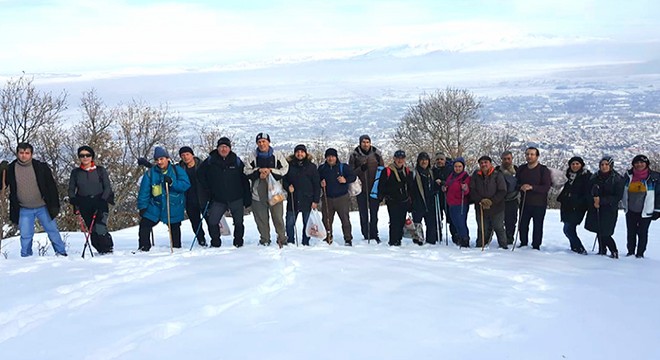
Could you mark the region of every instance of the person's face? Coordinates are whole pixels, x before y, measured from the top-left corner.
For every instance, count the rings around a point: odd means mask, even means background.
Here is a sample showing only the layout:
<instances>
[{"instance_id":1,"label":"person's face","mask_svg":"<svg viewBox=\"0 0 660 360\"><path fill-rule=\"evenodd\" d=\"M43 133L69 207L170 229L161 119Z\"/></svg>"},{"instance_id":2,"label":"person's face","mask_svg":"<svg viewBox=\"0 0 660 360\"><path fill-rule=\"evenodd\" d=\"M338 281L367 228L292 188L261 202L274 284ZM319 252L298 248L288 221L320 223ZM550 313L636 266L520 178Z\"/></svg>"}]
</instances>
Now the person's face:
<instances>
[{"instance_id":1,"label":"person's face","mask_svg":"<svg viewBox=\"0 0 660 360\"><path fill-rule=\"evenodd\" d=\"M599 165L599 168L602 173L607 173L611 171L611 167L609 163L610 162L605 161L601 161Z\"/></svg>"},{"instance_id":2,"label":"person's face","mask_svg":"<svg viewBox=\"0 0 660 360\"><path fill-rule=\"evenodd\" d=\"M646 169L647 168L647 164L643 161L636 161L633 165L634 169L638 171L641 171Z\"/></svg>"},{"instance_id":3,"label":"person's face","mask_svg":"<svg viewBox=\"0 0 660 360\"><path fill-rule=\"evenodd\" d=\"M330 155L326 157L326 161L328 165L333 166L337 163L337 157L334 156L334 155Z\"/></svg>"},{"instance_id":4,"label":"person's face","mask_svg":"<svg viewBox=\"0 0 660 360\"><path fill-rule=\"evenodd\" d=\"M78 157L81 163L81 165L85 166L89 166L91 164L92 160L91 153L90 153L87 151L81 151L78 155Z\"/></svg>"},{"instance_id":5,"label":"person's face","mask_svg":"<svg viewBox=\"0 0 660 360\"><path fill-rule=\"evenodd\" d=\"M454 172L457 173L461 173L463 171L464 167L462 163L458 162L455 162L457 163L454 163Z\"/></svg>"},{"instance_id":6,"label":"person's face","mask_svg":"<svg viewBox=\"0 0 660 360\"><path fill-rule=\"evenodd\" d=\"M297 150L294 155L295 155L295 158L300 161L304 159L306 156L307 155L305 151L301 150Z\"/></svg>"},{"instance_id":7,"label":"person's face","mask_svg":"<svg viewBox=\"0 0 660 360\"><path fill-rule=\"evenodd\" d=\"M394 160L395 165L399 168L403 167L405 163L405 157L395 157Z\"/></svg>"},{"instance_id":8,"label":"person's face","mask_svg":"<svg viewBox=\"0 0 660 360\"><path fill-rule=\"evenodd\" d=\"M571 171L576 173L577 172L581 170L582 166L582 164L581 163L577 161L573 161L570 165Z\"/></svg>"},{"instance_id":9,"label":"person's face","mask_svg":"<svg viewBox=\"0 0 660 360\"><path fill-rule=\"evenodd\" d=\"M156 165L161 169L165 170L168 166L169 162L169 158L165 157L158 157L160 158L156 159Z\"/></svg>"},{"instance_id":10,"label":"person's face","mask_svg":"<svg viewBox=\"0 0 660 360\"><path fill-rule=\"evenodd\" d=\"M526 150L525 155L526 160L528 164L533 164L537 162L538 161L538 157L536 153L536 150L530 149L528 150Z\"/></svg>"},{"instance_id":11,"label":"person's face","mask_svg":"<svg viewBox=\"0 0 660 360\"><path fill-rule=\"evenodd\" d=\"M18 149L17 158L22 162L27 162L31 160L32 158L32 151L29 149Z\"/></svg>"},{"instance_id":12,"label":"person's face","mask_svg":"<svg viewBox=\"0 0 660 360\"><path fill-rule=\"evenodd\" d=\"M430 163L431 162L427 159L423 159L419 161L419 166L423 169L425 169L429 167Z\"/></svg>"},{"instance_id":13,"label":"person's face","mask_svg":"<svg viewBox=\"0 0 660 360\"><path fill-rule=\"evenodd\" d=\"M511 155L506 155L501 157L501 163L503 167L508 168L512 166L513 164L513 156Z\"/></svg>"},{"instance_id":14,"label":"person's face","mask_svg":"<svg viewBox=\"0 0 660 360\"><path fill-rule=\"evenodd\" d=\"M268 151L268 150L270 146L270 142L266 139L261 139L257 141L257 146L259 150L259 151L264 152Z\"/></svg>"},{"instance_id":15,"label":"person's face","mask_svg":"<svg viewBox=\"0 0 660 360\"><path fill-rule=\"evenodd\" d=\"M228 156L229 152L230 154L231 149L230 147L224 144L221 145L217 147L218 152L223 158Z\"/></svg>"},{"instance_id":16,"label":"person's face","mask_svg":"<svg viewBox=\"0 0 660 360\"><path fill-rule=\"evenodd\" d=\"M185 153L180 154L181 159L185 162L183 163L189 164L194 163L194 155L188 152L183 152Z\"/></svg>"},{"instance_id":17,"label":"person's face","mask_svg":"<svg viewBox=\"0 0 660 360\"><path fill-rule=\"evenodd\" d=\"M489 171L492 166L492 164L490 161L486 160L482 160L479 162L480 170L484 173L485 173Z\"/></svg>"},{"instance_id":18,"label":"person's face","mask_svg":"<svg viewBox=\"0 0 660 360\"><path fill-rule=\"evenodd\" d=\"M444 167L446 164L446 159L444 158L440 158L436 159L436 166L439 167Z\"/></svg>"},{"instance_id":19,"label":"person's face","mask_svg":"<svg viewBox=\"0 0 660 360\"><path fill-rule=\"evenodd\" d=\"M367 151L371 148L371 141L368 139L363 139L360 143L360 148L361 146L362 150Z\"/></svg>"}]
</instances>

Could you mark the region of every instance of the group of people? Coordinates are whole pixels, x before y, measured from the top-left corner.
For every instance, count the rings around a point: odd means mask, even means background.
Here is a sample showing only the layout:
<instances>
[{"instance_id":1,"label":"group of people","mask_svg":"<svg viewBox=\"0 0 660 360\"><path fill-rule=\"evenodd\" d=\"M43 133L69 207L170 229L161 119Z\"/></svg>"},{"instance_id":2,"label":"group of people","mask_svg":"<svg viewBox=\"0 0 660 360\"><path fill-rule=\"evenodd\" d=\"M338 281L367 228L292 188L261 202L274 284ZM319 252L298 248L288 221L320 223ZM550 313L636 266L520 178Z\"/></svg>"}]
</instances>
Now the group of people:
<instances>
[{"instance_id":1,"label":"group of people","mask_svg":"<svg viewBox=\"0 0 660 360\"><path fill-rule=\"evenodd\" d=\"M289 157L273 148L269 134L261 132L256 137L256 148L243 160L233 151L230 138L220 138L215 149L203 160L196 156L192 148L187 145L179 149L180 163L174 164L166 148L155 147L154 164L142 158L139 163L148 167L141 180L137 198L137 208L139 213L138 250L149 251L152 245L151 229L160 222L168 224L172 247L181 248L181 223L187 214L199 245L217 247L222 246L221 225L228 210L233 221L233 246L240 247L244 244L244 209L251 207L262 245L271 245L270 222L274 225L277 244L282 247L296 241L296 221L300 213L305 228L312 212L321 208L322 220L327 231L323 240L330 244L334 239L332 230L335 213L340 218L344 245L351 246L353 241L352 227L349 216L351 197L355 195L359 210L362 238L380 243L378 228L378 208L384 200L389 216L389 246L400 246L406 228L411 228L413 241L418 245L442 243L441 226L443 219L453 242L460 247L471 247L467 216L471 204L475 207L477 224L476 247L488 246L495 234L499 248L506 249L520 237L520 247L529 246L529 226L533 222L531 246L539 251L543 237L543 224L552 183L551 170L539 162L539 149L528 147L525 152L526 164L513 166L513 154L508 151L501 154L499 167L488 155L478 158L479 168L469 175L463 158L450 159L440 152L435 154L433 161L427 152L418 153L414 168L406 167L406 152L401 150L394 151L392 163L386 166L382 153L372 145L369 135L361 136L347 163L341 163L336 148L327 148L324 161L317 167L304 144L297 145ZM605 156L599 163L599 170L591 175L581 157L570 158L566 172L566 181L557 199L561 204L561 220L572 251L581 254L587 253L577 233L577 227L586 216L585 228L597 235L600 253L618 259L618 251L613 236L620 202L626 215L628 256L643 257L648 241L648 232L651 221L660 217L660 195L654 191L660 179L660 173L650 170L647 156L639 155L632 160L632 168L622 175L615 171L613 159ZM58 255L66 256L66 250L54 220L59 211L59 199L52 173L46 164L32 158L34 148L26 142L17 145L17 159L10 164L5 161L0 165L10 191L10 220L20 226L21 256L31 256L35 217L39 220ZM109 205L113 205L114 197L107 169L94 163L95 153L90 146L81 146L77 152L81 164L71 172L68 192L69 200L89 231L92 246L101 254L113 252L113 240L106 227ZM309 245L310 236L303 230L302 245ZM203 219L207 224L210 245L202 226Z\"/></svg>"}]
</instances>

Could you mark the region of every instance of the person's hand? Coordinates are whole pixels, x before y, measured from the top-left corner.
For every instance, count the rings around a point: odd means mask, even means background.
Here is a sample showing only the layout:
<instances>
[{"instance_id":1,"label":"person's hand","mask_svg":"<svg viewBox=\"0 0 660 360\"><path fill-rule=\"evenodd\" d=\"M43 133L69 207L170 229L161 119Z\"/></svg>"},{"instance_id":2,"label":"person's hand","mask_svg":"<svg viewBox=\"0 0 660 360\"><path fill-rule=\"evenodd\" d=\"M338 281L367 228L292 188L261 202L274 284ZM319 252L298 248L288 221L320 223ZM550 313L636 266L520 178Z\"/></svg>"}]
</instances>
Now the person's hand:
<instances>
[{"instance_id":1,"label":"person's hand","mask_svg":"<svg viewBox=\"0 0 660 360\"><path fill-rule=\"evenodd\" d=\"M524 184L519 188L523 191L526 192L533 189L532 185L528 184Z\"/></svg>"},{"instance_id":2,"label":"person's hand","mask_svg":"<svg viewBox=\"0 0 660 360\"><path fill-rule=\"evenodd\" d=\"M146 159L147 158L141 157L140 159L139 157L137 161L138 165L143 166L149 168L153 167L153 164Z\"/></svg>"},{"instance_id":3,"label":"person's hand","mask_svg":"<svg viewBox=\"0 0 660 360\"><path fill-rule=\"evenodd\" d=\"M486 210L490 209L492 205L492 200L488 199L489 198L484 198L479 202L482 208Z\"/></svg>"},{"instance_id":4,"label":"person's hand","mask_svg":"<svg viewBox=\"0 0 660 360\"><path fill-rule=\"evenodd\" d=\"M363 172L367 170L368 169L368 165L366 162L364 163L360 166L361 171L363 171Z\"/></svg>"},{"instance_id":5,"label":"person's hand","mask_svg":"<svg viewBox=\"0 0 660 360\"><path fill-rule=\"evenodd\" d=\"M311 207L311 209L317 209L318 205L318 203L312 202Z\"/></svg>"},{"instance_id":6,"label":"person's hand","mask_svg":"<svg viewBox=\"0 0 660 360\"><path fill-rule=\"evenodd\" d=\"M168 184L169 185L171 185L173 181L173 180L169 175L165 175L164 178L164 182Z\"/></svg>"},{"instance_id":7,"label":"person's hand","mask_svg":"<svg viewBox=\"0 0 660 360\"><path fill-rule=\"evenodd\" d=\"M600 197L595 197L593 198L594 202L594 208L599 209L600 207Z\"/></svg>"},{"instance_id":8,"label":"person's hand","mask_svg":"<svg viewBox=\"0 0 660 360\"><path fill-rule=\"evenodd\" d=\"M288 189L290 193L293 193L294 191L295 190L293 185L289 185Z\"/></svg>"},{"instance_id":9,"label":"person's hand","mask_svg":"<svg viewBox=\"0 0 660 360\"><path fill-rule=\"evenodd\" d=\"M139 213L140 217L143 217L147 210L146 208L142 209L139 209Z\"/></svg>"},{"instance_id":10,"label":"person's hand","mask_svg":"<svg viewBox=\"0 0 660 360\"><path fill-rule=\"evenodd\" d=\"M321 187L325 188L326 187L326 183L325 179L322 179L320 183Z\"/></svg>"},{"instance_id":11,"label":"person's hand","mask_svg":"<svg viewBox=\"0 0 660 360\"><path fill-rule=\"evenodd\" d=\"M443 192L447 192L447 188L444 184L441 188L442 193Z\"/></svg>"},{"instance_id":12,"label":"person's hand","mask_svg":"<svg viewBox=\"0 0 660 360\"><path fill-rule=\"evenodd\" d=\"M5 172L8 167L8 161L6 160L2 160L4 161L0 162L0 172Z\"/></svg>"},{"instance_id":13,"label":"person's hand","mask_svg":"<svg viewBox=\"0 0 660 360\"><path fill-rule=\"evenodd\" d=\"M271 173L271 169L269 168L260 168L259 170L260 174L260 178L262 179L266 179L270 174Z\"/></svg>"},{"instance_id":14,"label":"person's hand","mask_svg":"<svg viewBox=\"0 0 660 360\"><path fill-rule=\"evenodd\" d=\"M435 181L438 186L441 186L442 184L442 180L440 179L436 179Z\"/></svg>"},{"instance_id":15,"label":"person's hand","mask_svg":"<svg viewBox=\"0 0 660 360\"><path fill-rule=\"evenodd\" d=\"M346 180L344 176L338 176L337 178L338 182L342 184L346 183Z\"/></svg>"},{"instance_id":16,"label":"person's hand","mask_svg":"<svg viewBox=\"0 0 660 360\"><path fill-rule=\"evenodd\" d=\"M462 184L461 185L461 190L465 192L466 191L468 190L468 185L464 183Z\"/></svg>"}]
</instances>

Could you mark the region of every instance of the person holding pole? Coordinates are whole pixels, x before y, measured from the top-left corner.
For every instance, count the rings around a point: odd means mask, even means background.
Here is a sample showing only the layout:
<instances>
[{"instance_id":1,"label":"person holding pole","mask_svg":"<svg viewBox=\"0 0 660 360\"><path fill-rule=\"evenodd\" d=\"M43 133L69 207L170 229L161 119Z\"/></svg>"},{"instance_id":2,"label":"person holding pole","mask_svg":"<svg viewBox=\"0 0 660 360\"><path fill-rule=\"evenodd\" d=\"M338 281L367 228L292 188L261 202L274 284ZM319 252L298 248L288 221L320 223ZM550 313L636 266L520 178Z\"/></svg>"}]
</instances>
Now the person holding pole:
<instances>
[{"instance_id":1,"label":"person holding pole","mask_svg":"<svg viewBox=\"0 0 660 360\"><path fill-rule=\"evenodd\" d=\"M445 194L447 201L449 213L452 222L456 228L458 237L457 242L460 247L470 247L469 242L469 231L467 226L468 198L470 191L469 185L470 181L470 176L465 170L465 161L461 156L455 159L453 164L454 170L447 178L446 182L442 186L442 190Z\"/></svg>"},{"instance_id":2,"label":"person holding pole","mask_svg":"<svg viewBox=\"0 0 660 360\"><path fill-rule=\"evenodd\" d=\"M149 251L151 247L149 236L151 229L159 222L167 222L170 237L171 248L181 248L181 232L180 228L181 222L184 218L185 202L185 192L190 186L190 182L185 170L179 166L172 164L167 150L162 147L155 147L154 158L156 165L148 170L142 178L137 201L137 205L141 218L139 225L139 251Z\"/></svg>"},{"instance_id":3,"label":"person holding pole","mask_svg":"<svg viewBox=\"0 0 660 360\"><path fill-rule=\"evenodd\" d=\"M476 246L483 248L490 243L493 232L496 233L499 246L500 249L508 249L506 233L504 225L505 208L505 204L504 200L507 193L507 185L503 174L493 167L492 160L489 156L481 156L478 161L480 170L476 170L471 177L470 186L470 194L471 198L475 204L475 210L477 214L478 234L477 242Z\"/></svg>"},{"instance_id":4,"label":"person holding pole","mask_svg":"<svg viewBox=\"0 0 660 360\"><path fill-rule=\"evenodd\" d=\"M341 222L345 246L352 246L352 226L350 220L350 205L351 201L348 191L349 184L355 182L357 177L350 166L339 161L337 149L329 148L325 152L325 157L326 161L320 165L318 169L324 196L323 199L323 221L328 227L328 238L325 242L332 243L331 231L335 213L337 213Z\"/></svg>"},{"instance_id":5,"label":"person holding pole","mask_svg":"<svg viewBox=\"0 0 660 360\"><path fill-rule=\"evenodd\" d=\"M424 241L429 244L436 244L440 237L438 233L439 214L438 213L438 197L439 187L435 180L431 167L429 154L425 152L420 152L417 157L417 163L413 173L413 183L411 187L412 207L412 219L417 229L421 228L421 221L424 220L426 226L425 239L413 239L413 241L419 245L423 245ZM416 230L416 234L421 233Z\"/></svg>"},{"instance_id":6,"label":"person holding pole","mask_svg":"<svg viewBox=\"0 0 660 360\"><path fill-rule=\"evenodd\" d=\"M523 194L524 201L522 203L520 212L519 227L520 243L519 247L523 247L528 245L530 223L533 219L534 227L532 237L532 248L539 251L542 243L543 231L543 225L548 203L548 193L552 184L550 170L544 165L539 162L540 153L538 148L534 147L528 147L525 152L525 156L527 164L520 166L516 174L517 182L520 186L520 190Z\"/></svg>"},{"instance_id":7,"label":"person holding pole","mask_svg":"<svg viewBox=\"0 0 660 360\"><path fill-rule=\"evenodd\" d=\"M303 229L306 229L308 220L312 209L316 209L320 200L320 180L317 167L312 161L312 156L307 153L306 145L300 144L294 147L294 154L288 157L289 169L282 181L283 187L287 190L288 194L286 218L286 231L289 244L295 243L296 233L295 223L297 219L298 213L302 213L303 223ZM303 230L302 241L302 246L309 246L310 237Z\"/></svg>"}]
</instances>

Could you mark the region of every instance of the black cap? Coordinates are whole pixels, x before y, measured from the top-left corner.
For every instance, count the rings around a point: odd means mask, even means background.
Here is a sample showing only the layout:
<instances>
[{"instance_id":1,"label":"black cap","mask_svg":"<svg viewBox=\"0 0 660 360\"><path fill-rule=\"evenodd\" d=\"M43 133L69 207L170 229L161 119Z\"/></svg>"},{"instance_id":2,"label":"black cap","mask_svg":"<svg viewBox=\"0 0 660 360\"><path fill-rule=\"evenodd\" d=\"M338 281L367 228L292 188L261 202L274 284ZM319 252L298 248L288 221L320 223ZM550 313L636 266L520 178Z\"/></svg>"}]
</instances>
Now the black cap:
<instances>
[{"instance_id":1,"label":"black cap","mask_svg":"<svg viewBox=\"0 0 660 360\"><path fill-rule=\"evenodd\" d=\"M258 140L264 139L268 141L268 142L272 142L271 141L269 134L264 132L260 132L262 133L257 134L256 138L256 142L260 141Z\"/></svg>"},{"instance_id":2,"label":"black cap","mask_svg":"<svg viewBox=\"0 0 660 360\"><path fill-rule=\"evenodd\" d=\"M394 154L394 158L405 158L406 156L405 151L403 150L396 150Z\"/></svg>"},{"instance_id":3,"label":"black cap","mask_svg":"<svg viewBox=\"0 0 660 360\"><path fill-rule=\"evenodd\" d=\"M179 155L181 155L186 152L191 154L194 155L194 153L191 147L187 146L184 146L179 149Z\"/></svg>"},{"instance_id":4,"label":"black cap","mask_svg":"<svg viewBox=\"0 0 660 360\"><path fill-rule=\"evenodd\" d=\"M420 152L418 155L417 160L418 164L421 160L426 160L430 161L430 155L426 152Z\"/></svg>"},{"instance_id":5,"label":"black cap","mask_svg":"<svg viewBox=\"0 0 660 360\"><path fill-rule=\"evenodd\" d=\"M640 154L641 155L637 155L633 158L632 162L633 166L636 162L642 162L646 163L647 167L651 166L650 165L650 161L648 157Z\"/></svg>"},{"instance_id":6,"label":"black cap","mask_svg":"<svg viewBox=\"0 0 660 360\"><path fill-rule=\"evenodd\" d=\"M599 167L601 163L605 161L606 162L609 164L610 168L613 168L614 162L613 158L610 156L604 156L599 162Z\"/></svg>"},{"instance_id":7,"label":"black cap","mask_svg":"<svg viewBox=\"0 0 660 360\"><path fill-rule=\"evenodd\" d=\"M486 155L483 156L482 156L478 159L478 163L479 163L484 160L488 161L492 163L492 158Z\"/></svg>"},{"instance_id":8,"label":"black cap","mask_svg":"<svg viewBox=\"0 0 660 360\"><path fill-rule=\"evenodd\" d=\"M305 151L303 152L307 153L307 149L305 145L303 144L299 144L297 145L296 145L294 149L294 153L300 150Z\"/></svg>"},{"instance_id":9,"label":"black cap","mask_svg":"<svg viewBox=\"0 0 660 360\"><path fill-rule=\"evenodd\" d=\"M369 136L369 135L364 134L359 137L359 141L360 143L364 140L366 139L367 140L371 141L370 137Z\"/></svg>"},{"instance_id":10,"label":"black cap","mask_svg":"<svg viewBox=\"0 0 660 360\"><path fill-rule=\"evenodd\" d=\"M338 158L338 153L336 149L332 148L328 148L325 152L325 153L324 157L333 156Z\"/></svg>"},{"instance_id":11,"label":"black cap","mask_svg":"<svg viewBox=\"0 0 660 360\"><path fill-rule=\"evenodd\" d=\"M80 147L77 149L77 155L80 155L81 151L86 151L90 153L93 160L95 157L95 153L93 149L89 146L85 145Z\"/></svg>"},{"instance_id":12,"label":"black cap","mask_svg":"<svg viewBox=\"0 0 660 360\"><path fill-rule=\"evenodd\" d=\"M220 145L225 145L231 148L231 141L229 138L225 137L221 137L218 141L217 143L217 147L222 146Z\"/></svg>"},{"instance_id":13,"label":"black cap","mask_svg":"<svg viewBox=\"0 0 660 360\"><path fill-rule=\"evenodd\" d=\"M575 156L570 159L569 159L568 163L569 167L573 162L577 162L581 164L582 167L586 166L585 165L584 161L581 157L577 156Z\"/></svg>"}]
</instances>

